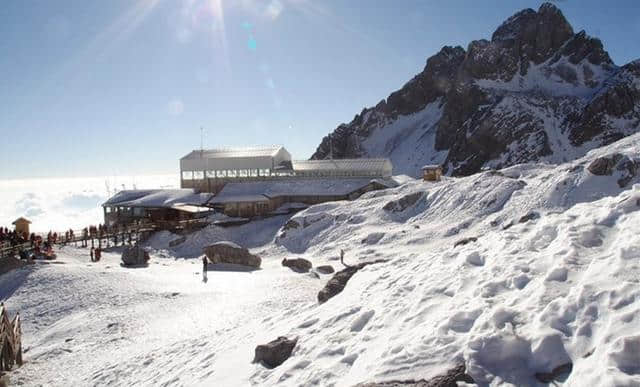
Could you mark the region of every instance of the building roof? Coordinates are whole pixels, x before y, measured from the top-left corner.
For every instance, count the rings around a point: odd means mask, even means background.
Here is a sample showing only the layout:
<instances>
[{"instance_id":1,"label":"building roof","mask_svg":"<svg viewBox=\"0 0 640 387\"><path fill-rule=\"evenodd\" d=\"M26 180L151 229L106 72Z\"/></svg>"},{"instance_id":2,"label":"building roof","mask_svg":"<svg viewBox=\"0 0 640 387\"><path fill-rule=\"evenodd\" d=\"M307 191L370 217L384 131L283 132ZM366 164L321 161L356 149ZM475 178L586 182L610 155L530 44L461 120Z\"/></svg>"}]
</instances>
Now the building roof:
<instances>
[{"instance_id":1,"label":"building roof","mask_svg":"<svg viewBox=\"0 0 640 387\"><path fill-rule=\"evenodd\" d=\"M441 165L437 164L432 164L430 165L425 165L421 168L422 170L431 169L441 169L442 167Z\"/></svg>"},{"instance_id":2,"label":"building roof","mask_svg":"<svg viewBox=\"0 0 640 387\"><path fill-rule=\"evenodd\" d=\"M179 209L178 207L186 205L201 206L205 204L213 195L209 193L197 193L192 189L151 189L149 190L124 190L117 193L105 202L102 206L140 207L151 208L174 208Z\"/></svg>"},{"instance_id":3,"label":"building roof","mask_svg":"<svg viewBox=\"0 0 640 387\"><path fill-rule=\"evenodd\" d=\"M382 179L373 180L369 178L354 178L352 179L297 179L264 181L233 183L227 183L219 194L210 201L212 203L221 203L238 201L236 198L258 197L263 195L269 198L285 196L340 196L347 195L364 187L373 182L391 187L396 185L392 180Z\"/></svg>"},{"instance_id":4,"label":"building roof","mask_svg":"<svg viewBox=\"0 0 640 387\"><path fill-rule=\"evenodd\" d=\"M182 160L189 159L212 158L241 158L264 157L273 157L284 147L280 145L271 145L273 146L250 147L235 147L199 150L194 150L182 158Z\"/></svg>"},{"instance_id":5,"label":"building roof","mask_svg":"<svg viewBox=\"0 0 640 387\"><path fill-rule=\"evenodd\" d=\"M27 219L23 217L20 217L11 223L14 225L19 222L25 222L29 224L33 223Z\"/></svg>"},{"instance_id":6,"label":"building roof","mask_svg":"<svg viewBox=\"0 0 640 387\"><path fill-rule=\"evenodd\" d=\"M239 203L244 202L265 202L270 199L264 195L254 195L248 194L250 195L225 195L213 197L209 202L211 204Z\"/></svg>"},{"instance_id":7,"label":"building roof","mask_svg":"<svg viewBox=\"0 0 640 387\"><path fill-rule=\"evenodd\" d=\"M336 159L314 160L296 160L292 161L293 169L297 171L324 171L347 170L364 170L377 171L392 167L389 159L384 158L374 159L360 158L362 159Z\"/></svg>"}]
</instances>

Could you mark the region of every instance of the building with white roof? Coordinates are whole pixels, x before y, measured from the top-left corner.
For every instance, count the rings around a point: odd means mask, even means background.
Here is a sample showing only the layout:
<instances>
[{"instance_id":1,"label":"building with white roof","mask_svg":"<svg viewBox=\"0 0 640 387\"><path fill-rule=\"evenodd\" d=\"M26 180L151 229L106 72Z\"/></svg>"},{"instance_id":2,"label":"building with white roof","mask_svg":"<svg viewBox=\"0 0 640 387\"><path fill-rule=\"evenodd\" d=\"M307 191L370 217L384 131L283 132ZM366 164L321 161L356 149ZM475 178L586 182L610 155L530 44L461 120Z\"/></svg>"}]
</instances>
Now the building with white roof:
<instances>
[{"instance_id":1,"label":"building with white roof","mask_svg":"<svg viewBox=\"0 0 640 387\"><path fill-rule=\"evenodd\" d=\"M377 178L389 178L392 174L392 165L389 159L341 159L319 160L291 160L291 154L282 146L272 146L268 147L238 148L227 148L203 150L194 150L180 160L181 188L193 188L201 191L217 193L228 183L284 179L315 178L354 178L358 177Z\"/></svg>"},{"instance_id":2,"label":"building with white roof","mask_svg":"<svg viewBox=\"0 0 640 387\"><path fill-rule=\"evenodd\" d=\"M192 151L180 159L181 190L137 190L120 192L103 204L106 224L122 223L144 219L164 221L190 219L212 208L231 216L251 217L271 214L287 205L298 210L305 206L329 201L354 199L366 192L393 186L391 161L383 158L368 159L292 160L291 155L282 145L257 147L206 149Z\"/></svg>"}]
</instances>

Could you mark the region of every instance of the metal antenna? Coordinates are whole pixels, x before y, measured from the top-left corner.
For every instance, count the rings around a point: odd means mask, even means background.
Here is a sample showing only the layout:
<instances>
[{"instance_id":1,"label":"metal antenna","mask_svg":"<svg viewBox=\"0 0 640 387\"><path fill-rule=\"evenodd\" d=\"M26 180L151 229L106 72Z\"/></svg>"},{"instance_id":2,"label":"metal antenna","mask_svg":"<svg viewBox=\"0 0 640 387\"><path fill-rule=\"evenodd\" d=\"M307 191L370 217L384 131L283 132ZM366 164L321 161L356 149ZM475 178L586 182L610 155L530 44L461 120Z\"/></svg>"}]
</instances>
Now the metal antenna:
<instances>
[{"instance_id":1,"label":"metal antenna","mask_svg":"<svg viewBox=\"0 0 640 387\"><path fill-rule=\"evenodd\" d=\"M200 129L201 131L201 135L200 158L203 158L203 128L202 125Z\"/></svg>"}]
</instances>

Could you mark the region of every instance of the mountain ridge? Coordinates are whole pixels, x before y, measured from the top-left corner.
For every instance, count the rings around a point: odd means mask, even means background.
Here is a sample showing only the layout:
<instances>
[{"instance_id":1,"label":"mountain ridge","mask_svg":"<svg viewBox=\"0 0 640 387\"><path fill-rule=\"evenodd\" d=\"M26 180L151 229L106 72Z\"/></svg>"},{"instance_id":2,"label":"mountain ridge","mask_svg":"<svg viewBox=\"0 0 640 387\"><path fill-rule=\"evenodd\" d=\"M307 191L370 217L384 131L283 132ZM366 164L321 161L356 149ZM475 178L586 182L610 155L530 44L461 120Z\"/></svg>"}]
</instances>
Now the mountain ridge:
<instances>
[{"instance_id":1,"label":"mountain ridge","mask_svg":"<svg viewBox=\"0 0 640 387\"><path fill-rule=\"evenodd\" d=\"M637 132L640 126L640 59L619 67L614 64L599 39L591 37L584 31L575 32L559 9L551 3L544 3L538 10L524 9L505 20L493 33L490 40L483 39L470 42L466 50L459 46L445 46L436 54L428 58L424 69L405 84L373 107L365 108L349 123L340 125L320 143L311 159L337 158L370 157L388 157L392 159L395 172L417 175L422 164L441 163L450 175L469 175L486 167L499 168L523 162L542 161L555 163L577 158L596 147L608 144L627 135Z\"/></svg>"}]
</instances>

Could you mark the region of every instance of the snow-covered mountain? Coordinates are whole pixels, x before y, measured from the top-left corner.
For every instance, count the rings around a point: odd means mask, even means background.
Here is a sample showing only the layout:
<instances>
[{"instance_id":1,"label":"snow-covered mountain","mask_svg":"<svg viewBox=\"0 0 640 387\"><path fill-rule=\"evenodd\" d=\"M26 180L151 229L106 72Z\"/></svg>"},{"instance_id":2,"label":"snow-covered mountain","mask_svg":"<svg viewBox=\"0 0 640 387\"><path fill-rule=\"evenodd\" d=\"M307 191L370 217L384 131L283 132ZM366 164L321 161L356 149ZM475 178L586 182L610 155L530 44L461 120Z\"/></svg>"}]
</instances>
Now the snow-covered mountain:
<instances>
[{"instance_id":1,"label":"snow-covered mountain","mask_svg":"<svg viewBox=\"0 0 640 387\"><path fill-rule=\"evenodd\" d=\"M562 372L553 384L567 386L640 386L640 190L640 132L587 153L584 157L557 165L529 163L462 177L446 177L437 184L397 177L400 187L368 193L357 200L317 204L293 216L275 216L228 229L213 225L186 234L183 244L172 244L180 235L159 231L146 242L152 257L148 268L121 268L119 249L105 251L100 262L89 262L88 250L69 246L58 249L58 261L43 261L0 275L0 298L11 312L21 312L25 364L9 373L12 385L209 386L350 386L371 382L426 380L462 365L478 385L545 386L539 379L558 367ZM340 249L348 264L387 260L367 266L353 275L341 293L320 305L316 298L331 275L295 272L281 265L282 258L302 257L317 266L329 264L340 271ZM203 247L222 240L234 241L262 257L262 269L253 271L225 266L208 270L208 282L203 282L199 258ZM299 337L290 359L273 369L252 362L255 347L279 336Z\"/></svg>"},{"instance_id":2,"label":"snow-covered mountain","mask_svg":"<svg viewBox=\"0 0 640 387\"><path fill-rule=\"evenodd\" d=\"M487 167L499 168L526 162L541 161L556 163L575 159L590 150L636 132L640 130L640 59L620 67L615 65L599 40L589 36L583 31L576 33L558 8L546 2L537 11L526 9L510 17L493 34L491 40L472 41L467 48L445 46L435 55L429 58L423 71L374 107L366 108L349 123L338 126L331 135L324 138L313 155L313 159L327 158L332 147L333 157L390 157L394 164L394 172L416 176L423 164L442 163L450 175L469 175Z\"/></svg>"}]
</instances>

